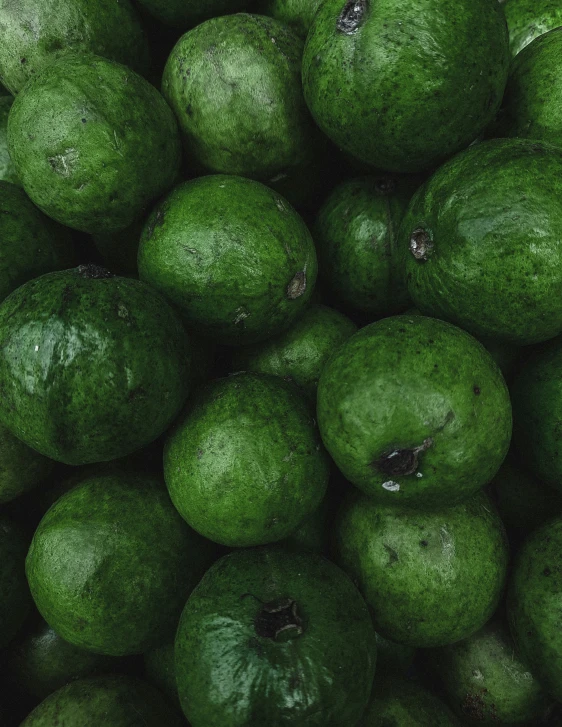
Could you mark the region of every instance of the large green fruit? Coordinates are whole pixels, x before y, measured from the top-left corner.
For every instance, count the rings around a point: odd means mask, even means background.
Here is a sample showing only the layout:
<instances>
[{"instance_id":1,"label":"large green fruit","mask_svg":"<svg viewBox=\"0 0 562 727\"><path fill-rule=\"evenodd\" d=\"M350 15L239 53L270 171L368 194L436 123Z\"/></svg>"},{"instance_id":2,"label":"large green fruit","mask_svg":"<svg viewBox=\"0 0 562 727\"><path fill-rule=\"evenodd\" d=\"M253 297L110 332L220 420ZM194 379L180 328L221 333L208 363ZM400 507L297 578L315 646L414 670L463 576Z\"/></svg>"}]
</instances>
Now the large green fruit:
<instances>
[{"instance_id":1,"label":"large green fruit","mask_svg":"<svg viewBox=\"0 0 562 727\"><path fill-rule=\"evenodd\" d=\"M308 406L294 386L275 376L253 373L241 373L211 382L199 391L191 402L188 410L169 435L164 452L164 475L171 498L182 517L198 532L215 542L231 546L252 546L278 541L288 536L320 503L325 493L329 474L329 465Z\"/></svg>"},{"instance_id":2,"label":"large green fruit","mask_svg":"<svg viewBox=\"0 0 562 727\"><path fill-rule=\"evenodd\" d=\"M399 643L419 647L434 647L449 644L469 636L483 626L494 612L503 589L508 560L508 547L503 525L490 500L481 492L459 505L437 508L427 512L379 504L361 493L350 493L342 506L335 529L335 550L337 561L352 577L372 608L375 628L385 637Z\"/></svg>"},{"instance_id":3,"label":"large green fruit","mask_svg":"<svg viewBox=\"0 0 562 727\"><path fill-rule=\"evenodd\" d=\"M72 51L82 54L93 53L122 63L141 73L147 73L150 64L148 44L139 19L129 0L95 0L42 0L0 0L0 78L11 93L17 94L27 81L43 71L46 66L64 53Z\"/></svg>"},{"instance_id":4,"label":"large green fruit","mask_svg":"<svg viewBox=\"0 0 562 727\"><path fill-rule=\"evenodd\" d=\"M562 8L557 0L508 0L503 7L509 31L510 50L513 58L536 38L553 29L562 25Z\"/></svg>"},{"instance_id":5,"label":"large green fruit","mask_svg":"<svg viewBox=\"0 0 562 727\"><path fill-rule=\"evenodd\" d=\"M16 634L30 611L31 599L25 575L25 560L28 544L24 535L16 525L4 514L0 514L0 592L2 596L0 600L0 648L6 646Z\"/></svg>"},{"instance_id":6,"label":"large green fruit","mask_svg":"<svg viewBox=\"0 0 562 727\"><path fill-rule=\"evenodd\" d=\"M562 331L562 208L559 203L562 192L562 151L544 143L515 139L496 139L473 146L444 164L414 195L400 229L399 243L405 262L408 289L414 303L422 313L448 320L475 334L507 340L522 345L548 340Z\"/></svg>"},{"instance_id":7,"label":"large green fruit","mask_svg":"<svg viewBox=\"0 0 562 727\"><path fill-rule=\"evenodd\" d=\"M165 699L159 691L144 681L128 676L116 676L112 675L79 680L61 688L45 699L22 723L20 727L102 727L180 727L184 727L184 722L180 715Z\"/></svg>"},{"instance_id":8,"label":"large green fruit","mask_svg":"<svg viewBox=\"0 0 562 727\"><path fill-rule=\"evenodd\" d=\"M148 444L165 431L184 403L189 387L189 354L185 331L175 313L162 298L147 285L137 280L112 276L104 269L90 265L45 275L26 283L11 294L0 306L0 420L12 433L32 448L55 460L74 465L110 460L130 453Z\"/></svg>"},{"instance_id":9,"label":"large green fruit","mask_svg":"<svg viewBox=\"0 0 562 727\"><path fill-rule=\"evenodd\" d=\"M485 348L467 333L445 322L426 317L405 315L387 318L365 327L341 345L324 369L319 381L317 415L323 442L346 478L373 498L390 505L409 505L424 508L462 501L490 481L500 466L508 450L511 433L511 407L507 387L497 366Z\"/></svg>"},{"instance_id":10,"label":"large green fruit","mask_svg":"<svg viewBox=\"0 0 562 727\"><path fill-rule=\"evenodd\" d=\"M179 185L153 211L143 230L138 256L139 276L170 300L180 311L189 328L218 342L236 344L258 342L288 329L303 310L312 295L317 274L317 263L314 245L305 223L285 199L261 183L235 176L211 175Z\"/></svg>"},{"instance_id":11,"label":"large green fruit","mask_svg":"<svg viewBox=\"0 0 562 727\"><path fill-rule=\"evenodd\" d=\"M211 545L206 543L184 523L175 510L161 481L147 475L120 474L88 478L58 499L43 517L34 535L26 560L26 571L31 591L39 612L61 637L73 645L101 654L116 656L141 653L165 639L174 628L186 598L210 562Z\"/></svg>"},{"instance_id":12,"label":"large green fruit","mask_svg":"<svg viewBox=\"0 0 562 727\"><path fill-rule=\"evenodd\" d=\"M18 439L8 430L0 424L0 504L8 502L36 486L49 475L52 469L54 462L35 451Z\"/></svg>"},{"instance_id":13,"label":"large green fruit","mask_svg":"<svg viewBox=\"0 0 562 727\"><path fill-rule=\"evenodd\" d=\"M249 0L138 0L138 3L157 19L177 31L186 29L210 18L242 10L249 4Z\"/></svg>"},{"instance_id":14,"label":"large green fruit","mask_svg":"<svg viewBox=\"0 0 562 727\"><path fill-rule=\"evenodd\" d=\"M515 559L508 591L507 606L511 630L522 656L545 690L558 701L562 701L562 640L560 626L562 615L562 517L557 516L533 532L522 546Z\"/></svg>"},{"instance_id":15,"label":"large green fruit","mask_svg":"<svg viewBox=\"0 0 562 727\"><path fill-rule=\"evenodd\" d=\"M322 0L259 0L257 7L260 13L273 17L289 26L302 37L306 38L315 15Z\"/></svg>"},{"instance_id":16,"label":"large green fruit","mask_svg":"<svg viewBox=\"0 0 562 727\"><path fill-rule=\"evenodd\" d=\"M504 15L498 3L484 0L324 0L315 16L306 43L303 60L303 82L306 101L320 128L339 146L361 161L388 171L411 172L431 168L475 139L493 118L499 107L507 78L509 59L508 33Z\"/></svg>"},{"instance_id":17,"label":"large green fruit","mask_svg":"<svg viewBox=\"0 0 562 727\"><path fill-rule=\"evenodd\" d=\"M189 598L182 615L176 637L175 648L178 688L183 709L192 727L283 727L297 724L301 727L349 727L356 724L367 704L373 680L376 652L375 637L367 605L347 576L334 564L320 556L309 554L290 554L276 549L264 548L253 550L240 550L224 557L212 566Z\"/></svg>"},{"instance_id":18,"label":"large green fruit","mask_svg":"<svg viewBox=\"0 0 562 727\"><path fill-rule=\"evenodd\" d=\"M213 19L198 26L180 38L167 61L162 80L162 93L176 114L182 132L186 154L211 172L240 175L266 181L275 181L312 159L317 132L304 101L301 79L302 40L284 24L272 18L250 14L237 14Z\"/></svg>"},{"instance_id":19,"label":"large green fruit","mask_svg":"<svg viewBox=\"0 0 562 727\"><path fill-rule=\"evenodd\" d=\"M49 65L26 85L18 95L10 112L8 127L9 150L18 175L31 200L49 216L70 227L90 233L109 232L126 228L149 205L172 186L179 168L181 151L178 129L173 113L157 90L147 81L124 65L96 56L69 53Z\"/></svg>"}]
</instances>

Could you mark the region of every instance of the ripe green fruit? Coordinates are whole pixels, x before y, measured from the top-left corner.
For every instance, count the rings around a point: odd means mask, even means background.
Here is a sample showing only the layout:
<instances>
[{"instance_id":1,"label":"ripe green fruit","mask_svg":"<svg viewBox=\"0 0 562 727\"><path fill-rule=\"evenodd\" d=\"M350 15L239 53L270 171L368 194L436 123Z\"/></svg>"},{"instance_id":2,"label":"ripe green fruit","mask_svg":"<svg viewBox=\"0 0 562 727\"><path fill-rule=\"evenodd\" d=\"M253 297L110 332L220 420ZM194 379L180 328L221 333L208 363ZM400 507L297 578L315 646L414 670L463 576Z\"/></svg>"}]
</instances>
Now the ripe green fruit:
<instances>
[{"instance_id":1,"label":"ripe green fruit","mask_svg":"<svg viewBox=\"0 0 562 727\"><path fill-rule=\"evenodd\" d=\"M556 0L510 0L504 4L504 10L509 32L510 49L513 57L517 56L520 52L536 38L562 25L562 9Z\"/></svg>"}]
</instances>

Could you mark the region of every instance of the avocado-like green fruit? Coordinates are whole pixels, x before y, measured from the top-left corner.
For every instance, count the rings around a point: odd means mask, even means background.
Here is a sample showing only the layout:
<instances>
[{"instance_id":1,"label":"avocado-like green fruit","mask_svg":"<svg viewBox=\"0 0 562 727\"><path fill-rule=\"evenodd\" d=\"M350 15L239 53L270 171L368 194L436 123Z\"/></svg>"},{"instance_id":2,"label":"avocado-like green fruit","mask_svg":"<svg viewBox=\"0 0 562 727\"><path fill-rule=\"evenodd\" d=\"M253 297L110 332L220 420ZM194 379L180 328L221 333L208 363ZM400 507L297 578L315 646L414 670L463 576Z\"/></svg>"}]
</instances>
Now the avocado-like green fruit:
<instances>
[{"instance_id":1,"label":"avocado-like green fruit","mask_svg":"<svg viewBox=\"0 0 562 727\"><path fill-rule=\"evenodd\" d=\"M153 683L170 699L171 703L176 705L181 709L177 687L175 661L174 643L174 639L172 639L152 648L144 654L144 661L146 678Z\"/></svg>"},{"instance_id":2,"label":"avocado-like green fruit","mask_svg":"<svg viewBox=\"0 0 562 727\"><path fill-rule=\"evenodd\" d=\"M205 575L188 600L180 620L175 643L177 678L181 705L192 727L263 727L297 725L309 727L349 727L356 724L367 704L372 686L376 659L375 635L367 606L350 579L333 563L316 554L292 554L273 547L253 550L240 550L218 560Z\"/></svg>"},{"instance_id":3,"label":"avocado-like green fruit","mask_svg":"<svg viewBox=\"0 0 562 727\"><path fill-rule=\"evenodd\" d=\"M317 417L323 443L345 477L375 500L392 505L410 505L423 508L459 502L477 491L495 475L508 451L511 435L511 407L507 387L497 366L482 344L461 329L434 318L404 315L386 318L365 327L341 345L322 372L318 389Z\"/></svg>"},{"instance_id":4,"label":"avocado-like green fruit","mask_svg":"<svg viewBox=\"0 0 562 727\"><path fill-rule=\"evenodd\" d=\"M104 268L88 265L42 276L20 286L0 306L0 421L17 437L29 446L54 460L74 465L110 460L130 453L150 443L166 430L184 403L189 387L189 351L187 335L177 315L158 294L142 281L112 276Z\"/></svg>"},{"instance_id":5,"label":"avocado-like green fruit","mask_svg":"<svg viewBox=\"0 0 562 727\"><path fill-rule=\"evenodd\" d=\"M257 8L260 13L273 17L289 26L302 37L306 38L315 15L322 0L259 0Z\"/></svg>"},{"instance_id":6,"label":"avocado-like green fruit","mask_svg":"<svg viewBox=\"0 0 562 727\"><path fill-rule=\"evenodd\" d=\"M517 55L536 38L562 25L562 8L556 0L508 0L503 8L508 27L510 48L512 58ZM549 99L547 94L545 100Z\"/></svg>"},{"instance_id":7,"label":"avocado-like green fruit","mask_svg":"<svg viewBox=\"0 0 562 727\"><path fill-rule=\"evenodd\" d=\"M20 727L86 727L164 727L184 727L184 722L179 712L170 705L160 692L145 681L130 676L120 675L111 675L81 679L58 689L37 706L22 723Z\"/></svg>"},{"instance_id":8,"label":"avocado-like green fruit","mask_svg":"<svg viewBox=\"0 0 562 727\"><path fill-rule=\"evenodd\" d=\"M7 130L9 113L14 99L10 94L6 96L0 96L0 180L12 183L21 187L21 182L18 177L13 163L10 156L8 147Z\"/></svg>"},{"instance_id":9,"label":"avocado-like green fruit","mask_svg":"<svg viewBox=\"0 0 562 727\"><path fill-rule=\"evenodd\" d=\"M477 335L492 337L523 345L544 341L562 332L562 253L559 242L562 231L562 209L558 203L562 186L562 151L548 144L525 139L494 139L473 146L449 160L414 194L399 231L400 252L404 260L408 289L414 303L422 313L448 320Z\"/></svg>"},{"instance_id":10,"label":"avocado-like green fruit","mask_svg":"<svg viewBox=\"0 0 562 727\"><path fill-rule=\"evenodd\" d=\"M7 653L6 664L11 680L22 693L37 700L43 700L50 694L71 681L96 674L111 673L119 663L115 658L93 653L72 645L65 641L45 622L41 619L31 629L11 644Z\"/></svg>"},{"instance_id":11,"label":"avocado-like green fruit","mask_svg":"<svg viewBox=\"0 0 562 727\"><path fill-rule=\"evenodd\" d=\"M8 124L8 141L11 158L25 190L35 204L52 218L72 228L91 233L110 232L126 228L157 198L170 188L179 168L181 153L179 134L173 113L154 86L126 66L97 56L68 53L47 66L41 73L30 80L18 95L11 108Z\"/></svg>"},{"instance_id":12,"label":"avocado-like green fruit","mask_svg":"<svg viewBox=\"0 0 562 727\"><path fill-rule=\"evenodd\" d=\"M140 5L161 22L177 31L185 30L206 20L213 17L224 15L242 10L249 4L249 0L137 0Z\"/></svg>"},{"instance_id":13,"label":"avocado-like green fruit","mask_svg":"<svg viewBox=\"0 0 562 727\"><path fill-rule=\"evenodd\" d=\"M474 140L494 117L500 105L508 73L509 53L507 24L498 3L484 0L325 0L318 9L308 35L303 58L303 82L305 99L318 125L338 146L362 161L381 169L396 172L414 172L431 168Z\"/></svg>"},{"instance_id":14,"label":"avocado-like green fruit","mask_svg":"<svg viewBox=\"0 0 562 727\"><path fill-rule=\"evenodd\" d=\"M514 447L519 457L533 474L547 485L562 492L562 451L560 444L562 440L561 421L562 393L562 337L557 337L532 354L522 367L512 386L512 394L514 423L513 434Z\"/></svg>"},{"instance_id":15,"label":"avocado-like green fruit","mask_svg":"<svg viewBox=\"0 0 562 727\"><path fill-rule=\"evenodd\" d=\"M54 464L53 461L33 450L14 436L10 431L0 425L0 503L9 502L25 492L34 488L51 473Z\"/></svg>"},{"instance_id":16,"label":"avocado-like green fruit","mask_svg":"<svg viewBox=\"0 0 562 727\"><path fill-rule=\"evenodd\" d=\"M341 344L357 331L357 325L340 312L323 305L315 304L308 307L292 327L282 334L265 342L237 349L233 355L232 370L237 371L245 370L272 374L278 376L291 378L306 394L310 400L315 401L319 377L328 360Z\"/></svg>"},{"instance_id":17,"label":"avocado-like green fruit","mask_svg":"<svg viewBox=\"0 0 562 727\"><path fill-rule=\"evenodd\" d=\"M195 394L186 413L169 434L164 451L164 475L171 498L178 511L191 527L214 542L230 546L250 546L275 542L288 536L320 503L325 493L329 474L328 459L322 447L309 406L293 385L271 375L254 373L241 373L209 383Z\"/></svg>"},{"instance_id":18,"label":"avocado-like green fruit","mask_svg":"<svg viewBox=\"0 0 562 727\"><path fill-rule=\"evenodd\" d=\"M139 276L170 300L180 311L189 328L220 343L238 344L258 342L288 329L304 309L312 294L317 274L317 260L312 238L303 220L284 198L261 183L235 176L211 175L180 184L152 212L143 230L138 255Z\"/></svg>"},{"instance_id":19,"label":"avocado-like green fruit","mask_svg":"<svg viewBox=\"0 0 562 727\"><path fill-rule=\"evenodd\" d=\"M123 63L140 73L147 73L150 65L149 47L139 18L130 0L96 0L95 4L87 0L50 0L40 3L35 0L0 0L0 77L4 85L15 95L22 89L26 82L42 72L47 65L70 50L81 54L92 53Z\"/></svg>"},{"instance_id":20,"label":"avocado-like green fruit","mask_svg":"<svg viewBox=\"0 0 562 727\"><path fill-rule=\"evenodd\" d=\"M0 600L0 648L5 647L17 633L29 613L32 603L25 575L25 560L28 543L21 529L5 515L1 512L0 517L0 592L3 596Z\"/></svg>"},{"instance_id":21,"label":"avocado-like green fruit","mask_svg":"<svg viewBox=\"0 0 562 727\"><path fill-rule=\"evenodd\" d=\"M559 624L562 617L562 517L558 515L541 526L530 535L517 553L513 566L507 593L507 609L510 628L521 655L544 689L558 701L562 701L562 643Z\"/></svg>"},{"instance_id":22,"label":"avocado-like green fruit","mask_svg":"<svg viewBox=\"0 0 562 727\"><path fill-rule=\"evenodd\" d=\"M48 624L66 641L99 654L119 656L144 652L167 637L176 624L186 598L208 564L209 547L184 523L175 510L161 481L149 475L122 474L88 478L58 499L43 517L34 535L26 560L26 571L32 595L39 611Z\"/></svg>"},{"instance_id":23,"label":"avocado-like green fruit","mask_svg":"<svg viewBox=\"0 0 562 727\"><path fill-rule=\"evenodd\" d=\"M524 138L546 142L562 148L562 112L560 108L562 101L562 82L559 77L562 72L562 27L558 27L534 40L521 51L513 61L502 108L495 123L491 127L491 133L495 136ZM560 20L562 25L562 8L559 8Z\"/></svg>"},{"instance_id":24,"label":"avocado-like green fruit","mask_svg":"<svg viewBox=\"0 0 562 727\"><path fill-rule=\"evenodd\" d=\"M265 16L241 13L212 19L198 26L180 38L169 57L162 78L162 93L174 111L179 123L187 155L212 172L239 175L269 181L310 159L317 132L306 106L302 92L301 75L302 39L281 22Z\"/></svg>"},{"instance_id":25,"label":"avocado-like green fruit","mask_svg":"<svg viewBox=\"0 0 562 727\"><path fill-rule=\"evenodd\" d=\"M436 671L444 686L448 702L456 713L471 723L500 724L535 724L551 710L553 704L518 653L507 626L499 619L492 619L479 631L466 639L428 652L428 662Z\"/></svg>"},{"instance_id":26,"label":"avocado-like green fruit","mask_svg":"<svg viewBox=\"0 0 562 727\"><path fill-rule=\"evenodd\" d=\"M449 709L438 697L414 682L392 676L376 681L372 697L366 711L355 727L458 727L458 723L454 715Z\"/></svg>"},{"instance_id":27,"label":"avocado-like green fruit","mask_svg":"<svg viewBox=\"0 0 562 727\"><path fill-rule=\"evenodd\" d=\"M314 234L319 262L320 279L326 289L343 308L377 317L397 313L407 308L409 299L397 252L397 232L415 188L408 178L394 179L387 177L366 176L347 180L337 186L325 201L319 212L315 223Z\"/></svg>"},{"instance_id":28,"label":"avocado-like green fruit","mask_svg":"<svg viewBox=\"0 0 562 727\"><path fill-rule=\"evenodd\" d=\"M413 662L416 652L416 648L402 644L398 644L384 637L380 633L376 632L377 656L377 671L382 674L393 674L406 675Z\"/></svg>"},{"instance_id":29,"label":"avocado-like green fruit","mask_svg":"<svg viewBox=\"0 0 562 727\"><path fill-rule=\"evenodd\" d=\"M408 508L398 508L378 503L360 492L350 492L342 505L335 528L335 546L336 560L354 579L373 611L375 629L387 638L398 643L418 647L433 647L449 644L467 637L483 626L495 610L503 588L508 560L508 547L503 525L489 498L482 491L460 504L424 512Z\"/></svg>"}]
</instances>

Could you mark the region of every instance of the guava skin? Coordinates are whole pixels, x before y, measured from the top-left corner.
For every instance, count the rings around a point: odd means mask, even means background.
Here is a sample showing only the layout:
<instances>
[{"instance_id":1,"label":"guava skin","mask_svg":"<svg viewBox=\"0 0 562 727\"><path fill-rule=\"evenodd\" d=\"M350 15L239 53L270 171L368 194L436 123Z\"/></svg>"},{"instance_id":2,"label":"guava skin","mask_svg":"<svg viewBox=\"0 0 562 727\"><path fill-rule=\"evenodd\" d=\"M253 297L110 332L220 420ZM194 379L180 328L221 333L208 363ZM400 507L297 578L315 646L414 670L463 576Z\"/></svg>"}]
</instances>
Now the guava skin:
<instances>
[{"instance_id":1,"label":"guava skin","mask_svg":"<svg viewBox=\"0 0 562 727\"><path fill-rule=\"evenodd\" d=\"M216 562L205 575L188 600L180 620L175 643L177 678L181 704L192 727L246 727L267 727L299 724L303 727L348 727L356 724L367 704L372 687L376 658L375 636L367 606L347 576L331 562L318 555L286 553L274 548L235 551Z\"/></svg>"},{"instance_id":2,"label":"guava skin","mask_svg":"<svg viewBox=\"0 0 562 727\"><path fill-rule=\"evenodd\" d=\"M192 399L186 413L176 424L167 438L164 453L164 476L172 500L178 511L191 527L214 542L233 547L253 546L278 541L288 536L317 508L325 494L329 475L329 461L322 447L309 406L294 386L275 376L247 372L217 380L200 389Z\"/></svg>"},{"instance_id":3,"label":"guava skin","mask_svg":"<svg viewBox=\"0 0 562 727\"><path fill-rule=\"evenodd\" d=\"M562 212L559 201L562 190L562 151L548 144L526 139L493 139L473 146L449 160L414 194L400 228L399 241L409 293L415 305L424 314L448 320L476 335L502 339L518 345L538 343L553 337L562 331L562 255L559 242L562 231Z\"/></svg>"},{"instance_id":4,"label":"guava skin","mask_svg":"<svg viewBox=\"0 0 562 727\"><path fill-rule=\"evenodd\" d=\"M19 93L27 81L41 73L47 65L66 52L91 53L117 61L144 75L150 69L150 56L148 44L139 18L130 0L96 0L95 4L87 0L51 0L41 3L34 0L0 0L0 79L14 96Z\"/></svg>"},{"instance_id":5,"label":"guava skin","mask_svg":"<svg viewBox=\"0 0 562 727\"><path fill-rule=\"evenodd\" d=\"M408 508L398 508L378 503L361 493L351 492L343 503L334 529L336 562L352 577L372 609L375 630L395 643L418 647L433 647L446 645L467 637L483 626L495 611L503 589L508 563L508 545L503 525L490 500L481 492L461 504L422 512Z\"/></svg>"},{"instance_id":6,"label":"guava skin","mask_svg":"<svg viewBox=\"0 0 562 727\"><path fill-rule=\"evenodd\" d=\"M562 645L559 626L562 615L561 602L562 584L560 576L562 569L562 517L556 516L533 532L528 538L517 553L509 582L507 598L507 611L511 632L522 656L547 693L559 702L562 698Z\"/></svg>"},{"instance_id":7,"label":"guava skin","mask_svg":"<svg viewBox=\"0 0 562 727\"><path fill-rule=\"evenodd\" d=\"M25 576L25 560L28 543L22 531L9 517L2 513L0 519L0 591L3 595L0 601L0 648L4 647L14 638L30 611L32 603L28 585Z\"/></svg>"},{"instance_id":8,"label":"guava skin","mask_svg":"<svg viewBox=\"0 0 562 727\"><path fill-rule=\"evenodd\" d=\"M289 26L302 37L306 38L313 20L316 12L321 3L321 0L261 0L258 4L259 12L277 19Z\"/></svg>"},{"instance_id":9,"label":"guava skin","mask_svg":"<svg viewBox=\"0 0 562 727\"><path fill-rule=\"evenodd\" d=\"M370 703L365 713L356 726L357 727L422 727L458 727L458 723L455 717L444 703L433 694L414 682L387 676L377 683Z\"/></svg>"},{"instance_id":10,"label":"guava skin","mask_svg":"<svg viewBox=\"0 0 562 727\"><path fill-rule=\"evenodd\" d=\"M303 83L305 99L318 125L334 143L361 161L380 169L393 172L415 172L432 168L473 141L494 117L500 105L508 73L509 53L507 24L499 4L485 0L347 0L327 0L320 5L308 34L303 57Z\"/></svg>"},{"instance_id":11,"label":"guava skin","mask_svg":"<svg viewBox=\"0 0 562 727\"><path fill-rule=\"evenodd\" d=\"M505 3L503 8L507 23L509 32L510 49L512 57L516 56L536 38L562 25L562 9L556 0L510 0Z\"/></svg>"},{"instance_id":12,"label":"guava skin","mask_svg":"<svg viewBox=\"0 0 562 727\"><path fill-rule=\"evenodd\" d=\"M140 5L161 22L177 30L185 30L210 18L242 10L249 4L249 0L138 0Z\"/></svg>"},{"instance_id":13,"label":"guava skin","mask_svg":"<svg viewBox=\"0 0 562 727\"><path fill-rule=\"evenodd\" d=\"M154 209L143 229L138 256L139 276L175 305L189 329L218 343L239 345L259 342L287 330L304 310L312 295L317 275L317 261L313 240L303 220L289 203L277 193L259 182L230 175L209 175L179 185Z\"/></svg>"},{"instance_id":14,"label":"guava skin","mask_svg":"<svg viewBox=\"0 0 562 727\"><path fill-rule=\"evenodd\" d=\"M122 474L88 478L58 499L43 517L34 535L26 560L26 572L33 598L41 615L58 634L72 645L103 655L120 656L142 653L167 638L172 633L186 598L210 561L207 557L209 548L181 519L170 501L163 483L155 476Z\"/></svg>"},{"instance_id":15,"label":"guava skin","mask_svg":"<svg viewBox=\"0 0 562 727\"><path fill-rule=\"evenodd\" d=\"M68 53L47 66L42 73L30 80L14 100L7 125L9 151L17 173L27 194L38 207L49 216L67 226L90 234L115 232L126 228L151 204L172 186L180 166L181 146L178 129L173 113L157 90L147 81L124 65L97 56Z\"/></svg>"},{"instance_id":16,"label":"guava skin","mask_svg":"<svg viewBox=\"0 0 562 727\"><path fill-rule=\"evenodd\" d=\"M6 96L0 96L0 180L8 182L21 187L21 182L17 175L12 161L9 154L7 136L7 129L9 113L14 99L10 94Z\"/></svg>"},{"instance_id":17,"label":"guava skin","mask_svg":"<svg viewBox=\"0 0 562 727\"><path fill-rule=\"evenodd\" d=\"M95 266L81 266L73 269L48 274L23 284L0 305L0 418L4 426L21 441L51 459L73 465L112 460L140 449L154 440L166 430L183 405L189 389L189 344L184 328L175 313L161 297L147 285L137 280L115 277Z\"/></svg>"},{"instance_id":18,"label":"guava skin","mask_svg":"<svg viewBox=\"0 0 562 727\"><path fill-rule=\"evenodd\" d=\"M499 369L482 344L461 329L433 318L403 315L387 318L365 327L341 345L322 372L318 389L317 418L323 442L342 473L351 483L379 502L394 506L410 505L417 508L430 508L462 501L489 482L499 468L508 451L512 424L509 394Z\"/></svg>"}]
</instances>

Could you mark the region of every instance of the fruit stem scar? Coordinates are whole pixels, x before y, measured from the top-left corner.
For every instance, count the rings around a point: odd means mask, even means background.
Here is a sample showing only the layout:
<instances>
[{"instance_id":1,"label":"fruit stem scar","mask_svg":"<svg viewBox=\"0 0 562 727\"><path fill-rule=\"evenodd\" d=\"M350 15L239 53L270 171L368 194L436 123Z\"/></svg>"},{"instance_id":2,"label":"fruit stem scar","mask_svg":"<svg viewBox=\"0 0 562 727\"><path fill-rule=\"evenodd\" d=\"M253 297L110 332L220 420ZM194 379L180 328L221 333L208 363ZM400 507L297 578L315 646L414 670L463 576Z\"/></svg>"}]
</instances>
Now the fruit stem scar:
<instances>
[{"instance_id":1,"label":"fruit stem scar","mask_svg":"<svg viewBox=\"0 0 562 727\"><path fill-rule=\"evenodd\" d=\"M254 626L256 633L259 637L272 639L276 641L286 641L300 636L303 632L303 624L296 601L290 598L281 598L267 603L263 603L254 620Z\"/></svg>"},{"instance_id":2,"label":"fruit stem scar","mask_svg":"<svg viewBox=\"0 0 562 727\"><path fill-rule=\"evenodd\" d=\"M78 265L77 271L80 276L84 278L91 279L97 279L110 278L115 277L113 273L101 266L91 263L84 265Z\"/></svg>"},{"instance_id":3,"label":"fruit stem scar","mask_svg":"<svg viewBox=\"0 0 562 727\"><path fill-rule=\"evenodd\" d=\"M372 463L371 466L375 467L384 474L390 476L406 476L412 474L417 471L419 455L429 449L433 444L433 439L430 437L423 441L421 445L415 448L397 449L383 455ZM392 489L388 487L385 489Z\"/></svg>"},{"instance_id":4,"label":"fruit stem scar","mask_svg":"<svg viewBox=\"0 0 562 727\"><path fill-rule=\"evenodd\" d=\"M287 290L287 296L291 301L303 295L306 290L307 282L306 277L306 273L304 270L296 273L295 275L288 285Z\"/></svg>"},{"instance_id":5,"label":"fruit stem scar","mask_svg":"<svg viewBox=\"0 0 562 727\"><path fill-rule=\"evenodd\" d=\"M432 253L434 246L434 244L428 231L420 227L415 229L411 234L410 241L410 250L415 259L423 262L428 260Z\"/></svg>"},{"instance_id":6,"label":"fruit stem scar","mask_svg":"<svg viewBox=\"0 0 562 727\"><path fill-rule=\"evenodd\" d=\"M348 0L345 5L336 23L336 27L339 32L346 34L353 34L361 24L367 8L367 0Z\"/></svg>"}]
</instances>

